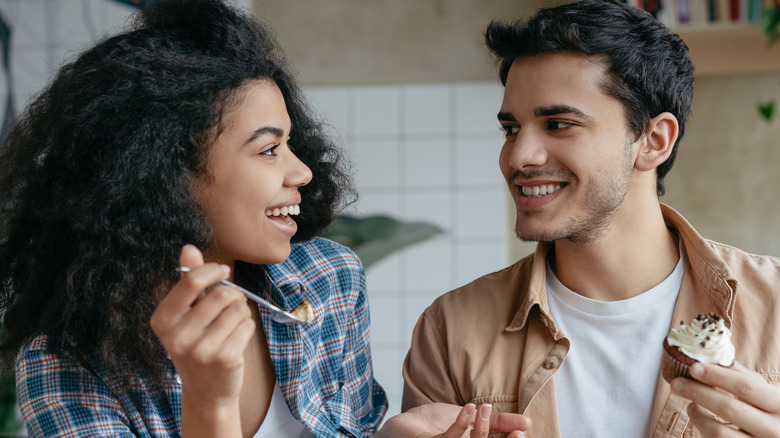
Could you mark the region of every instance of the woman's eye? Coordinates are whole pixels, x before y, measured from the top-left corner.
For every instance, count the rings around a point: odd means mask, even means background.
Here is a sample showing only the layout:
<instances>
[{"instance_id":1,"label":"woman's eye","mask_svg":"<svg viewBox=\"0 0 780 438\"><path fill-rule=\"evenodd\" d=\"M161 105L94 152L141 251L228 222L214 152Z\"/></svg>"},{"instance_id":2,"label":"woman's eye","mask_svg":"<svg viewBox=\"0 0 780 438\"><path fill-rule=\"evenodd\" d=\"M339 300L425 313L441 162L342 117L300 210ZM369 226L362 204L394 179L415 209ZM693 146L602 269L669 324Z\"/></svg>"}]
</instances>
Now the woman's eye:
<instances>
[{"instance_id":1,"label":"woman's eye","mask_svg":"<svg viewBox=\"0 0 780 438\"><path fill-rule=\"evenodd\" d=\"M275 145L271 147L260 152L260 155L273 156L277 156L276 151L276 150L279 146L280 145Z\"/></svg>"}]
</instances>

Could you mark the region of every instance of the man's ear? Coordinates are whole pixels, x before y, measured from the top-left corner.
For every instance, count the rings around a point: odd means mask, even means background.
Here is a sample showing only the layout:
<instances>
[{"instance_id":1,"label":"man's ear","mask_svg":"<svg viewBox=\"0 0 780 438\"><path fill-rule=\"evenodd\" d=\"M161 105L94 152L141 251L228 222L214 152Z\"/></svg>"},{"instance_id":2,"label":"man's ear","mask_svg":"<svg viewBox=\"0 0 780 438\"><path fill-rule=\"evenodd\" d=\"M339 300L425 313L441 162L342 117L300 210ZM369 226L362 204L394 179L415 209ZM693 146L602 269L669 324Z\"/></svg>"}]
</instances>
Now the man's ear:
<instances>
[{"instance_id":1,"label":"man's ear","mask_svg":"<svg viewBox=\"0 0 780 438\"><path fill-rule=\"evenodd\" d=\"M679 127L678 122L675 116L668 112L663 112L650 120L647 131L640 140L640 146L635 163L635 168L639 170L646 171L653 170L668 159L671 154L679 132Z\"/></svg>"}]
</instances>

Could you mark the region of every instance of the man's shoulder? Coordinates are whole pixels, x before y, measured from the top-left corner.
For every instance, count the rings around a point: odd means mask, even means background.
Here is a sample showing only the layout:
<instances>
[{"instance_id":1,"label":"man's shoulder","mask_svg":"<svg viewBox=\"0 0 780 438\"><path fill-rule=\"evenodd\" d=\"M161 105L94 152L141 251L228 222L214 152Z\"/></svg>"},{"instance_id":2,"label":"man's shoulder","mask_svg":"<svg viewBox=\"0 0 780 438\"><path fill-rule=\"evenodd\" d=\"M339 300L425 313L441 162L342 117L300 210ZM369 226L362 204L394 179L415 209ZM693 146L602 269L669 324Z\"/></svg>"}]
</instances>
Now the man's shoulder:
<instances>
[{"instance_id":1,"label":"man's shoulder","mask_svg":"<svg viewBox=\"0 0 780 438\"><path fill-rule=\"evenodd\" d=\"M749 269L762 269L770 271L775 271L775 273L780 273L780 257L768 255L755 254L727 244L711 240L706 240L712 249L731 267L745 267Z\"/></svg>"},{"instance_id":2,"label":"man's shoulder","mask_svg":"<svg viewBox=\"0 0 780 438\"><path fill-rule=\"evenodd\" d=\"M754 254L733 246L711 240L705 240L706 243L717 256L716 260L722 263L727 271L726 278L736 281L741 294L745 291L767 291L773 300L780 296L774 292L780 281L780 258L775 256Z\"/></svg>"}]
</instances>

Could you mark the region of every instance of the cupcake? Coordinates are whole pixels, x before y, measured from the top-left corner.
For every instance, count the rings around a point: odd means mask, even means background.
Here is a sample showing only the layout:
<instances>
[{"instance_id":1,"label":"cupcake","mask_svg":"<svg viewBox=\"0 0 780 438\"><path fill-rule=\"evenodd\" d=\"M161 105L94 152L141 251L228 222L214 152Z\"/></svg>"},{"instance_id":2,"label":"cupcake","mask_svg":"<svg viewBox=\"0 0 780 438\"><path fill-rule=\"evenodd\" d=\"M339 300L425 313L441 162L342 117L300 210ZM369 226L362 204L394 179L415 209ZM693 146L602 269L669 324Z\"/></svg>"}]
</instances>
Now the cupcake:
<instances>
[{"instance_id":1,"label":"cupcake","mask_svg":"<svg viewBox=\"0 0 780 438\"><path fill-rule=\"evenodd\" d=\"M725 325L722 317L716 314L699 314L690 324L686 325L681 321L679 329L673 328L665 339L663 345L662 368L662 376L668 382L677 377L690 377L689 368L694 362L713 363L726 367L730 367L734 364L735 348L731 342L731 332Z\"/></svg>"}]
</instances>

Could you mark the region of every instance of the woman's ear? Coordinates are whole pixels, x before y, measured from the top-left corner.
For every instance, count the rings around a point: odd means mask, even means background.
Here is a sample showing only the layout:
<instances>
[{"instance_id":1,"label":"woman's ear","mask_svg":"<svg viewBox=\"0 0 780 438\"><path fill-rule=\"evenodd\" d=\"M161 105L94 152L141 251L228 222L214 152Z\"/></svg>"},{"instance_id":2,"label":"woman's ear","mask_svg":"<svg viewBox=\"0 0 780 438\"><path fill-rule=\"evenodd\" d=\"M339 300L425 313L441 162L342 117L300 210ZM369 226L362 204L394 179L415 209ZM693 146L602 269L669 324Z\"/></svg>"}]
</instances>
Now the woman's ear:
<instances>
[{"instance_id":1,"label":"woman's ear","mask_svg":"<svg viewBox=\"0 0 780 438\"><path fill-rule=\"evenodd\" d=\"M640 141L640 146L635 163L635 168L639 170L646 171L653 170L668 159L671 154L679 132L679 127L678 122L675 116L668 112L663 112L650 120L647 130Z\"/></svg>"}]
</instances>

